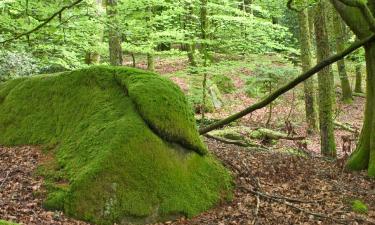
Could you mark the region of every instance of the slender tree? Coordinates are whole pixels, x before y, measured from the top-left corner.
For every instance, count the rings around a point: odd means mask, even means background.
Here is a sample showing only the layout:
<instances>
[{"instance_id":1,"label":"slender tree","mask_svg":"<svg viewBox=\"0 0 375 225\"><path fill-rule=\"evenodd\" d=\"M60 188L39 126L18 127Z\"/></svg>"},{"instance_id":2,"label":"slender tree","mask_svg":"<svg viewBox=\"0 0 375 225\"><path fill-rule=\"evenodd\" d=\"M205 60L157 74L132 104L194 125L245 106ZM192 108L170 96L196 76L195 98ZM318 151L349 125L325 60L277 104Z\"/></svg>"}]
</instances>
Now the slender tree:
<instances>
[{"instance_id":1,"label":"slender tree","mask_svg":"<svg viewBox=\"0 0 375 225\"><path fill-rule=\"evenodd\" d=\"M312 67L311 42L309 24L309 19L307 10L302 10L299 14L300 38L301 54L302 69L304 73ZM315 105L316 100L315 96L314 87L314 80L315 79L311 78L304 82L304 91L305 103L306 119L308 126L307 133L313 133L318 129L317 122L317 115Z\"/></svg>"},{"instance_id":2,"label":"slender tree","mask_svg":"<svg viewBox=\"0 0 375 225\"><path fill-rule=\"evenodd\" d=\"M333 81L330 75L330 67L326 67L318 73L319 99L319 120L321 143L321 151L324 156L335 158L336 156L336 151L334 134L333 113L333 96L332 89L334 88ZM326 11L325 2L321 1L323 2L318 3L315 14L314 22L316 42L317 48L317 59L319 63L330 56L330 51L329 40L326 23Z\"/></svg>"},{"instance_id":3,"label":"slender tree","mask_svg":"<svg viewBox=\"0 0 375 225\"><path fill-rule=\"evenodd\" d=\"M356 76L355 83L355 87L354 91L357 93L363 93L362 86L362 67L361 63L357 63L355 66Z\"/></svg>"},{"instance_id":4,"label":"slender tree","mask_svg":"<svg viewBox=\"0 0 375 225\"><path fill-rule=\"evenodd\" d=\"M352 92L347 73L346 68L345 60L344 59L337 62L338 71L341 84L342 94L342 101L348 103L352 101ZM343 28L344 28L344 25L342 20L337 12L333 12L333 24L335 40L336 48L337 52L340 52L345 49L345 36Z\"/></svg>"},{"instance_id":5,"label":"slender tree","mask_svg":"<svg viewBox=\"0 0 375 225\"><path fill-rule=\"evenodd\" d=\"M110 64L116 66L122 65L123 59L121 43L122 43L121 37L121 33L122 32L118 31L117 24L117 8L116 10L117 4L117 0L107 0L106 3L106 8L109 19L110 26L108 28L109 44L109 48Z\"/></svg>"},{"instance_id":6,"label":"slender tree","mask_svg":"<svg viewBox=\"0 0 375 225\"><path fill-rule=\"evenodd\" d=\"M147 21L147 31L150 37L151 33L152 35L153 27L152 23L153 13L153 6L151 5L153 3L150 3L150 5L146 8L147 12L146 23ZM154 58L154 47L151 39L151 44L149 52L147 54L147 70L152 71L156 70L155 69Z\"/></svg>"},{"instance_id":7,"label":"slender tree","mask_svg":"<svg viewBox=\"0 0 375 225\"><path fill-rule=\"evenodd\" d=\"M203 67L207 67L208 63L208 50L207 41L208 37L207 33L208 29L207 5L208 0L201 0L201 11L200 15L201 29L201 37L202 41L201 48L203 55ZM205 119L205 110L207 94L207 73L205 70L203 74L202 93L202 121L203 123Z\"/></svg>"},{"instance_id":8,"label":"slender tree","mask_svg":"<svg viewBox=\"0 0 375 225\"><path fill-rule=\"evenodd\" d=\"M186 12L185 19L185 28L188 32L187 39L188 44L187 45L187 54L189 62L190 67L196 67L197 65L195 57L195 51L196 47L194 41L194 4L193 0L185 0L185 8Z\"/></svg>"}]
</instances>

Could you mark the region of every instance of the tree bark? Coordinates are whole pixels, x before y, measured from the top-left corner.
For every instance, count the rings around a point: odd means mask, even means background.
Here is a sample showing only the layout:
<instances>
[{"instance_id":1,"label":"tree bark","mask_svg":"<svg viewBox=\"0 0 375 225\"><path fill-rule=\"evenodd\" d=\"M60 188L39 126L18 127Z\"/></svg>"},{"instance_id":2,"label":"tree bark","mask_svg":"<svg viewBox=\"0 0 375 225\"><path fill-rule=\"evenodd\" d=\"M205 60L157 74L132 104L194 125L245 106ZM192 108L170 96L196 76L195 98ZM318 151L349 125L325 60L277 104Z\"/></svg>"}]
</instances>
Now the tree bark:
<instances>
[{"instance_id":1,"label":"tree bark","mask_svg":"<svg viewBox=\"0 0 375 225\"><path fill-rule=\"evenodd\" d=\"M356 73L355 88L355 92L358 93L363 93L362 86L362 67L360 63L357 63L355 67Z\"/></svg>"},{"instance_id":2,"label":"tree bark","mask_svg":"<svg viewBox=\"0 0 375 225\"><path fill-rule=\"evenodd\" d=\"M207 14L207 6L208 0L201 0L201 19L200 17L201 23L201 30L202 48L203 58L204 56L203 63L203 67L207 67L208 61L208 55L207 42L206 44L207 38L208 21ZM203 107L202 114L202 121L204 124L205 116L205 110L207 91L207 73L205 70L203 74L202 93L202 103Z\"/></svg>"},{"instance_id":3,"label":"tree bark","mask_svg":"<svg viewBox=\"0 0 375 225\"><path fill-rule=\"evenodd\" d=\"M155 71L154 58L154 56L150 53L148 53L147 56L147 70L151 71Z\"/></svg>"},{"instance_id":4,"label":"tree bark","mask_svg":"<svg viewBox=\"0 0 375 225\"><path fill-rule=\"evenodd\" d=\"M310 34L308 13L307 10L302 10L299 14L300 37L301 57L302 67L302 71L305 72L309 70L312 66L311 43L311 39ZM304 82L305 111L307 124L308 125L307 132L310 134L316 132L318 127L317 122L316 101L314 89L314 79L310 78Z\"/></svg>"},{"instance_id":5,"label":"tree bark","mask_svg":"<svg viewBox=\"0 0 375 225\"><path fill-rule=\"evenodd\" d=\"M188 42L192 42L187 44L187 53L189 64L192 67L196 67L197 65L195 58L195 50L194 35L192 34L194 26L193 27L194 21L194 17L193 19L194 14L194 10L192 1L188 0L185 0L185 7L187 14L186 12L185 19L185 28L189 33L188 37L187 35Z\"/></svg>"},{"instance_id":6,"label":"tree bark","mask_svg":"<svg viewBox=\"0 0 375 225\"><path fill-rule=\"evenodd\" d=\"M343 102L348 103L352 102L352 92L347 74L345 61L344 59L337 62L338 71L341 84L342 94L342 98ZM345 49L345 39L344 41L345 35L343 29L342 19L340 17L335 11L334 13L333 24L335 40L337 52L339 52Z\"/></svg>"},{"instance_id":7,"label":"tree bark","mask_svg":"<svg viewBox=\"0 0 375 225\"><path fill-rule=\"evenodd\" d=\"M357 148L350 158L347 164L347 168L354 170L362 170L367 169L370 176L375 177L375 112L375 44L371 43L365 47L366 55L367 72L366 87L366 106L365 111L364 122Z\"/></svg>"},{"instance_id":8,"label":"tree bark","mask_svg":"<svg viewBox=\"0 0 375 225\"><path fill-rule=\"evenodd\" d=\"M329 157L336 158L336 150L334 134L333 113L333 101L332 90L334 87L333 80L330 75L330 67L326 67L318 73L319 99L319 123L320 127L321 147L321 152L323 156ZM329 40L326 23L326 11L324 2L320 2L317 7L314 22L316 40L317 48L317 59L319 63L330 55Z\"/></svg>"},{"instance_id":9,"label":"tree bark","mask_svg":"<svg viewBox=\"0 0 375 225\"><path fill-rule=\"evenodd\" d=\"M109 26L108 28L109 40L109 50L110 64L114 66L118 66L122 65L123 61L122 49L121 44L122 42L121 37L121 33L117 30L116 26L117 20L116 22L117 10L116 8L117 4L117 0L107 0L107 14L109 18L110 22L113 26Z\"/></svg>"},{"instance_id":10,"label":"tree bark","mask_svg":"<svg viewBox=\"0 0 375 225\"><path fill-rule=\"evenodd\" d=\"M346 167L351 170L363 170L367 169L370 177L375 177L375 42L370 42L365 45L365 52L367 76L366 81L366 105L364 119L364 123L356 149L347 162ZM367 36L372 34L374 17L370 14L370 20L368 14L364 14L362 9L355 7L345 5L341 0L331 0L331 1L346 23L352 30L356 34L358 38L362 40ZM364 6L374 14L375 12L375 3L372 1ZM354 3L358 1L351 1Z\"/></svg>"}]
</instances>

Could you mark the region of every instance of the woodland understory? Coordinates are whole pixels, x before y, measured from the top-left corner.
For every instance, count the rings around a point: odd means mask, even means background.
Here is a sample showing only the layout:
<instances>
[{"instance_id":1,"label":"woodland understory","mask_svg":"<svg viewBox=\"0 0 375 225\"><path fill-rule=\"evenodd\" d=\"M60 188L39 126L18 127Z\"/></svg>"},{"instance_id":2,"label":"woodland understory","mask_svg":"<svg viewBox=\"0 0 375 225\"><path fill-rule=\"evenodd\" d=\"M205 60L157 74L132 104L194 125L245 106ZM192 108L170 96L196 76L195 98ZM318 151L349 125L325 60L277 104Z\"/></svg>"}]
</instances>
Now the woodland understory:
<instances>
[{"instance_id":1,"label":"woodland understory","mask_svg":"<svg viewBox=\"0 0 375 225\"><path fill-rule=\"evenodd\" d=\"M73 225L100 224L198 225L359 224L375 224L375 2L371 0L96 0L45 1L34 0L0 1L0 225L39 224Z\"/></svg>"},{"instance_id":2,"label":"woodland understory","mask_svg":"<svg viewBox=\"0 0 375 225\"><path fill-rule=\"evenodd\" d=\"M347 137L356 138L356 133L362 127L364 97L355 97L352 104L338 103L335 119L346 126L335 129L339 159L335 162L320 155L319 135L307 135L302 108L301 87L294 92L286 95L274 105L272 116L268 126L269 109L265 108L245 117L230 127L248 127L254 129L261 127L287 132L284 121L291 121L294 136L304 137L296 140L267 140L257 139L248 147L238 146L239 141L231 144L209 138L204 138L211 152L222 161L235 177L235 188L233 202L223 203L211 210L193 218L183 218L176 221L168 221L163 224L206 224L219 225L276 224L375 224L375 184L372 179L367 177L366 172L347 172L343 167L349 153L347 147L342 141ZM46 211L42 206L44 197L43 178L35 174L39 165L49 160L38 147L23 147L11 148L1 147L0 152L1 166L0 181L0 219L18 221L25 224L89 224L68 218L61 212ZM164 76L168 76L186 92L189 88L189 77L179 76L177 72L186 68L186 63L183 59L169 58L160 59L155 69ZM257 100L248 96L241 91L223 95L225 107L207 115L207 119L221 118L238 109L238 102L244 102L249 105ZM226 75L235 77L238 71L251 76L252 70L235 64ZM353 212L353 203L356 199L362 202L369 208L366 214ZM282 68L290 66L279 62L280 58L276 56L266 56L263 60ZM234 79L235 89L242 90L246 84L240 79ZM353 139L349 151L355 148ZM296 102L290 106L283 103ZM140 62L139 67L145 65Z\"/></svg>"}]
</instances>

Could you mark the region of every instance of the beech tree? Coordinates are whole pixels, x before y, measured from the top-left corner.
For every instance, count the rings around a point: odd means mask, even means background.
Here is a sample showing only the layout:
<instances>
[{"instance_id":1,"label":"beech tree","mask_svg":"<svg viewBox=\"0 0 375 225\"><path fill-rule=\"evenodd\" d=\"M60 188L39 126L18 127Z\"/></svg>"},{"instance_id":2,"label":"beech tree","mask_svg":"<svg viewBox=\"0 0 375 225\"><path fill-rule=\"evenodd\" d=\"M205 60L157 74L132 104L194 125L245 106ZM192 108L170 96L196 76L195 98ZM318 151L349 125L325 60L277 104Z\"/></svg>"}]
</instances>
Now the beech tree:
<instances>
[{"instance_id":1,"label":"beech tree","mask_svg":"<svg viewBox=\"0 0 375 225\"><path fill-rule=\"evenodd\" d=\"M371 42L364 45L367 71L366 87L366 105L364 119L364 123L357 146L357 148L347 163L347 168L351 170L362 170L367 169L370 176L375 177L375 141L375 103L374 105L375 97L375 42ZM357 36L361 40L373 35L375 31L375 19L373 15L375 12L375 1L349 0L331 0L334 6L346 23Z\"/></svg>"},{"instance_id":2,"label":"beech tree","mask_svg":"<svg viewBox=\"0 0 375 225\"><path fill-rule=\"evenodd\" d=\"M123 61L121 42L122 44L121 37L121 33L122 32L118 31L117 24L117 0L107 0L106 4L107 14L109 18L108 37L109 35L109 50L110 64L115 66L122 65L122 59Z\"/></svg>"},{"instance_id":3,"label":"beech tree","mask_svg":"<svg viewBox=\"0 0 375 225\"><path fill-rule=\"evenodd\" d=\"M334 89L333 79L330 75L331 66L327 66L318 73L319 99L319 120L321 143L321 151L324 156L336 158L336 150L334 134L333 113L333 98L334 98L332 90ZM322 61L330 56L330 52L329 39L327 30L326 17L326 9L325 5L326 3L322 1L317 5L315 13L314 21L315 33L317 49L317 58L318 62Z\"/></svg>"},{"instance_id":4,"label":"beech tree","mask_svg":"<svg viewBox=\"0 0 375 225\"><path fill-rule=\"evenodd\" d=\"M352 101L352 92L347 74L345 61L344 59L337 62L337 66L340 80L341 84L342 94L342 100L347 103ZM334 12L333 17L333 32L335 40L336 48L337 52L339 52L345 49L345 37L343 28L344 24L343 24L342 20L336 12Z\"/></svg>"},{"instance_id":5,"label":"beech tree","mask_svg":"<svg viewBox=\"0 0 375 225\"><path fill-rule=\"evenodd\" d=\"M309 20L312 20L312 18L309 18L307 8L299 13L300 40L302 69L304 73L309 70L312 66L311 42L309 23ZM314 80L315 79L311 78L304 82L304 93L305 103L306 119L308 126L308 130L307 128L308 133L312 133L317 130L318 126L317 123L317 119L316 106L315 108L316 101L314 87Z\"/></svg>"}]
</instances>

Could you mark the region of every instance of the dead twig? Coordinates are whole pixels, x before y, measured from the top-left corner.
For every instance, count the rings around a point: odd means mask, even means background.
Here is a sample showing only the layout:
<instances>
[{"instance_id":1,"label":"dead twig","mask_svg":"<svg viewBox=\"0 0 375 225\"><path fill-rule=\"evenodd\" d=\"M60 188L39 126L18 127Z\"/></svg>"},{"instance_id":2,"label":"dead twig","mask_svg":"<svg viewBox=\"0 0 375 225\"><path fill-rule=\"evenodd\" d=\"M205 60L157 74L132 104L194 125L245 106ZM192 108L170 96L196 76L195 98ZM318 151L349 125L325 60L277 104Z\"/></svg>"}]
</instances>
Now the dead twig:
<instances>
[{"instance_id":1,"label":"dead twig","mask_svg":"<svg viewBox=\"0 0 375 225\"><path fill-rule=\"evenodd\" d=\"M313 212L297 206L295 204L290 203L294 200L294 203L317 203L322 201L323 200L310 201L306 201L294 199L292 199L285 197L279 196L275 196L260 192L243 186L239 187L246 191L253 194L264 198L269 200L283 204L293 209L308 215L312 215L312 216L329 220L341 224L347 224L350 222L358 221L361 222L365 222L369 224L375 224L375 221L372 221L365 218L360 217L356 217L352 219L341 219L332 217L326 214L319 213Z\"/></svg>"},{"instance_id":2,"label":"dead twig","mask_svg":"<svg viewBox=\"0 0 375 225\"><path fill-rule=\"evenodd\" d=\"M211 139L215 139L214 140L222 142L226 144L230 144L237 145L243 147L247 147L250 145L246 143L241 141L228 139L212 135L208 134L205 134L204 136Z\"/></svg>"},{"instance_id":3,"label":"dead twig","mask_svg":"<svg viewBox=\"0 0 375 225\"><path fill-rule=\"evenodd\" d=\"M0 188L2 188L8 178L10 173L11 173L11 171L7 171L6 175L1 184L0 183Z\"/></svg>"},{"instance_id":4,"label":"dead twig","mask_svg":"<svg viewBox=\"0 0 375 225\"><path fill-rule=\"evenodd\" d=\"M252 222L253 225L256 225L257 223L259 211L260 205L260 197L258 193L256 196L256 207L254 211L254 218ZM253 179L256 180L256 181L257 188L260 192L261 188L260 184L259 179L255 178Z\"/></svg>"}]
</instances>

